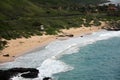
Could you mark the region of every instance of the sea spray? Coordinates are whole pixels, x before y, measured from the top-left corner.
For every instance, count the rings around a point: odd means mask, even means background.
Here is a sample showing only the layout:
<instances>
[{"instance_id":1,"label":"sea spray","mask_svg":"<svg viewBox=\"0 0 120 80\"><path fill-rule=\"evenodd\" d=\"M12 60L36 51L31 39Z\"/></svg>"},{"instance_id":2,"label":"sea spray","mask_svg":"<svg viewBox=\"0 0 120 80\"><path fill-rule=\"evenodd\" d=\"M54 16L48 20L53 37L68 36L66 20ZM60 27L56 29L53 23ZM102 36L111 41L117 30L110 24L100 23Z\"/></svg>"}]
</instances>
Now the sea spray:
<instances>
[{"instance_id":1,"label":"sea spray","mask_svg":"<svg viewBox=\"0 0 120 80\"><path fill-rule=\"evenodd\" d=\"M59 58L65 54L70 54L75 53L81 49L78 47L82 47L85 46L89 44L91 44L97 41L102 40L108 39L114 37L120 37L120 31L99 31L101 32L96 32L90 35L88 35L81 37L70 38L70 39L59 41L61 40L56 40L56 41L49 44L43 49L39 51L33 52L20 57L15 60L16 61L0 64L0 68L3 69L17 67L29 67L36 68L40 70L39 78L34 79L32 80L37 80L41 79L46 76L52 76L52 75L60 72L64 72L70 70L74 69L72 68L74 67L70 66L67 64L59 60ZM12 79L17 80L25 80L22 78L15 77Z\"/></svg>"},{"instance_id":2,"label":"sea spray","mask_svg":"<svg viewBox=\"0 0 120 80\"><path fill-rule=\"evenodd\" d=\"M119 70L120 66L120 37L115 37L105 40L98 41L93 44L88 45L80 48L80 49L76 54L66 55L60 58L60 60L64 62L69 65L74 67L74 70L68 71L70 72L59 73L53 76L57 77L56 76L60 77L59 78L58 80L120 80L120 68Z\"/></svg>"},{"instance_id":3,"label":"sea spray","mask_svg":"<svg viewBox=\"0 0 120 80\"><path fill-rule=\"evenodd\" d=\"M54 57L47 59L41 64L41 66L36 69L38 69L40 73L39 73L37 78L31 79L22 78L21 75L22 74L19 74L16 76L10 79L15 80L43 80L43 78L48 77L52 77L52 75L57 73L64 72L68 71L73 69L74 68L70 66L59 60L55 60L57 59Z\"/></svg>"},{"instance_id":4,"label":"sea spray","mask_svg":"<svg viewBox=\"0 0 120 80\"><path fill-rule=\"evenodd\" d=\"M59 60L56 60L52 58L50 59L45 60L39 68L36 68L40 71L40 75L44 77L52 77L52 75L60 72L64 72L74 69L72 67Z\"/></svg>"}]
</instances>

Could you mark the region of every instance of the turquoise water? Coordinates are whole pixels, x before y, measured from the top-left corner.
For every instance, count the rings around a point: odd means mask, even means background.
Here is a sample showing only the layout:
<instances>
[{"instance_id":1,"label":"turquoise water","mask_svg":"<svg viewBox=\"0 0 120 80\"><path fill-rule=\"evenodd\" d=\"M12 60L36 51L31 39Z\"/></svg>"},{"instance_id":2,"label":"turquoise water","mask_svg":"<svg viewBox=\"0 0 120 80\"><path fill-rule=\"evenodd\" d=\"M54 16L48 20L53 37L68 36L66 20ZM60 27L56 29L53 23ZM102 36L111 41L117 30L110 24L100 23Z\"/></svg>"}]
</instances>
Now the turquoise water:
<instances>
[{"instance_id":1,"label":"turquoise water","mask_svg":"<svg viewBox=\"0 0 120 80\"><path fill-rule=\"evenodd\" d=\"M80 48L80 50L76 53L68 55L65 55L59 59L71 66L75 68L74 69L70 71L66 72L59 73L53 76L58 77L58 80L120 80L120 38L116 37L113 38L110 38L112 39L98 41L92 44L90 44L84 47Z\"/></svg>"},{"instance_id":2,"label":"turquoise water","mask_svg":"<svg viewBox=\"0 0 120 80\"><path fill-rule=\"evenodd\" d=\"M85 35L82 37L76 37L70 38L66 40L57 40L53 42L50 43L43 48L41 49L38 48L38 49L32 52L29 52L29 54L26 54L15 59L14 61L1 64L0 65L0 69L7 69L17 67L36 68L38 69L40 73L39 73L37 78L33 79L26 79L19 76L21 75L17 75L11 78L11 80L43 80L44 77L52 77L53 79L54 80L120 80L120 31L111 31L101 30L103 31L95 32L89 35Z\"/></svg>"}]
</instances>

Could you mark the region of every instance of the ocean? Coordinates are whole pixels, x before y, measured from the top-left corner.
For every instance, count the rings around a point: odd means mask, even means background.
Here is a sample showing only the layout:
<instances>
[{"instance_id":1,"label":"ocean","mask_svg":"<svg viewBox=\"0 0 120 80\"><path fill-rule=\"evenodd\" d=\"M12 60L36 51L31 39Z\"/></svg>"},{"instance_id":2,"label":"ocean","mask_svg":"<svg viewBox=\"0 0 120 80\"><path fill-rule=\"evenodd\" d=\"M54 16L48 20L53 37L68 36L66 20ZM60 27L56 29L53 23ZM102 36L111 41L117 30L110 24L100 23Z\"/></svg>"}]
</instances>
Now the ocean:
<instances>
[{"instance_id":1,"label":"ocean","mask_svg":"<svg viewBox=\"0 0 120 80\"><path fill-rule=\"evenodd\" d=\"M103 31L95 32L94 33L87 35L82 36L84 37L78 36L79 37L70 38L66 40L57 40L53 42L50 43L41 49L37 49L36 51L30 52L20 57L19 57L12 62L8 62L6 63L0 64L0 69L7 69L17 67L33 68L37 68L39 71L40 72L38 77L33 79L26 79L21 77L15 76L10 79L13 80L41 80L45 77L52 77L53 79L54 80L120 80L120 31L111 31L101 30Z\"/></svg>"}]
</instances>

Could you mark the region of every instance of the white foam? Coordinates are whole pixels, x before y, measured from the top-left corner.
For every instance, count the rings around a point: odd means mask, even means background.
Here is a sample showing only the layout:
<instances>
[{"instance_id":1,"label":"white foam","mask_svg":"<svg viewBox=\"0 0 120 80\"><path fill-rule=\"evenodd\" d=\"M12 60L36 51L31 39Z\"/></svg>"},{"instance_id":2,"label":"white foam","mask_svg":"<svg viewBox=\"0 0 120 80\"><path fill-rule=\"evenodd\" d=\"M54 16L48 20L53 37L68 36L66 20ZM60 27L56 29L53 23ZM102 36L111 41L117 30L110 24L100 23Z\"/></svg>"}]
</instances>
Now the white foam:
<instances>
[{"instance_id":1,"label":"white foam","mask_svg":"<svg viewBox=\"0 0 120 80\"><path fill-rule=\"evenodd\" d=\"M19 75L12 78L10 79L15 80L41 80L45 77L52 77L53 74L61 72L65 72L73 69L74 68L70 66L59 60L53 59L54 58L51 58L47 59L42 63L40 67L37 68L39 71L40 72L37 78L31 79L27 79L20 77L19 78L20 74Z\"/></svg>"},{"instance_id":2,"label":"white foam","mask_svg":"<svg viewBox=\"0 0 120 80\"><path fill-rule=\"evenodd\" d=\"M36 69L39 69L40 73L39 77L40 76L45 77L45 76L49 77L53 77L51 76L56 73L68 71L73 69L73 68L63 62L59 60L57 60L50 58L52 59L49 59L45 60L39 68Z\"/></svg>"},{"instance_id":3,"label":"white foam","mask_svg":"<svg viewBox=\"0 0 120 80\"><path fill-rule=\"evenodd\" d=\"M99 40L103 40L108 39L112 37L120 37L120 31L99 31L101 32L96 32L90 35L88 35L81 37L71 38L67 40L61 40L63 41L57 40L56 41L51 43L42 50L28 54L25 55L18 58L14 61L13 62L5 63L0 65L0 68L4 68L21 67L30 67L39 69L40 73L38 78L34 79L35 80L40 80L43 78L41 77L48 76L52 76L54 74L61 72L67 71L72 69L73 68L63 62L58 60L62 55L67 54L71 54L76 52L80 50L79 46L80 47L82 47L86 45L91 44ZM13 80L27 80L25 79L17 77L14 77Z\"/></svg>"}]
</instances>

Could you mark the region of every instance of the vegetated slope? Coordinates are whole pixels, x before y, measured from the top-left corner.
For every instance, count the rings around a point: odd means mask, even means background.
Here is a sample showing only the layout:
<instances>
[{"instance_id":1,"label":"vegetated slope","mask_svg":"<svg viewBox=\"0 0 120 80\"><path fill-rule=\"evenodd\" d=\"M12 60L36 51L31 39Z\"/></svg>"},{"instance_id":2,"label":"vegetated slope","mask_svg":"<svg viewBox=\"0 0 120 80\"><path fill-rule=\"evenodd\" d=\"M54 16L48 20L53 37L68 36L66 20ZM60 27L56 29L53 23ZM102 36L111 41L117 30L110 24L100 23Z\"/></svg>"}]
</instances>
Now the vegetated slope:
<instances>
[{"instance_id":1,"label":"vegetated slope","mask_svg":"<svg viewBox=\"0 0 120 80\"><path fill-rule=\"evenodd\" d=\"M59 29L63 28L67 28L76 26L80 26L82 23L82 19L77 17L77 15L74 16L73 14L81 14L81 12L79 9L81 6L91 4L96 4L105 2L108 0L0 0L0 42L2 38L7 39L14 39L22 37L29 37L32 35L41 35L43 31L40 30L40 26L43 25L44 25L45 30L46 34L56 34ZM0 46L3 45L1 41L0 43ZM71 17L68 15L72 15Z\"/></svg>"},{"instance_id":2,"label":"vegetated slope","mask_svg":"<svg viewBox=\"0 0 120 80\"><path fill-rule=\"evenodd\" d=\"M29 37L30 35L41 34L40 29L41 28L37 26L41 26L39 25L43 24L45 25L45 31L48 31L48 34L50 31L48 30L52 30L55 29L54 31L56 30L56 27L54 26L58 26L57 29L60 28L66 28L63 25L67 24L68 26L72 24L73 27L75 25L68 21L72 19L67 19L65 17L64 15L71 14L75 13L75 14L79 13L79 9L78 11L74 11L76 7L74 6L78 5L79 6L81 4L86 4L91 3L89 4L96 3L100 3L104 1L106 2L106 0L0 0L0 37L7 39L16 38L24 36L25 37ZM56 19L58 18L51 19L54 17L60 16L63 15L63 17L64 19ZM48 17L53 17L49 19ZM66 20L66 24L64 20ZM55 23L54 21L56 21L56 25ZM67 9L70 8L69 10ZM63 24L62 26L60 25ZM64 22L62 22L63 20Z\"/></svg>"},{"instance_id":3,"label":"vegetated slope","mask_svg":"<svg viewBox=\"0 0 120 80\"><path fill-rule=\"evenodd\" d=\"M7 39L17 38L20 37L24 36L25 37L29 37L29 35L33 35L35 31L36 33L37 31L36 32L37 28L35 29L33 29L31 22L33 17L40 15L44 13L44 9L40 7L39 7L32 2L28 0L0 0L0 37Z\"/></svg>"},{"instance_id":4,"label":"vegetated slope","mask_svg":"<svg viewBox=\"0 0 120 80\"><path fill-rule=\"evenodd\" d=\"M58 4L61 5L59 4L64 5L76 3L79 4L97 4L109 2L109 0L30 0L30 1L39 3L40 4L45 4L58 5Z\"/></svg>"},{"instance_id":5,"label":"vegetated slope","mask_svg":"<svg viewBox=\"0 0 120 80\"><path fill-rule=\"evenodd\" d=\"M80 3L81 4L97 4L95 5L105 3L110 1L108 0L75 0L75 1Z\"/></svg>"},{"instance_id":6,"label":"vegetated slope","mask_svg":"<svg viewBox=\"0 0 120 80\"><path fill-rule=\"evenodd\" d=\"M40 7L39 7L31 2L32 1L26 0L0 0L0 20L4 19L8 19L12 18L13 19L18 17L19 16L30 16L37 15L42 12L45 11Z\"/></svg>"},{"instance_id":7,"label":"vegetated slope","mask_svg":"<svg viewBox=\"0 0 120 80\"><path fill-rule=\"evenodd\" d=\"M97 4L102 3L108 1L106 0L0 0L0 20L5 19L7 19L12 18L12 19L16 18L20 16L31 16L29 17L43 15L48 8L48 11L50 7L55 6L66 6L73 5L70 7L81 4L83 5L86 4Z\"/></svg>"}]
</instances>

